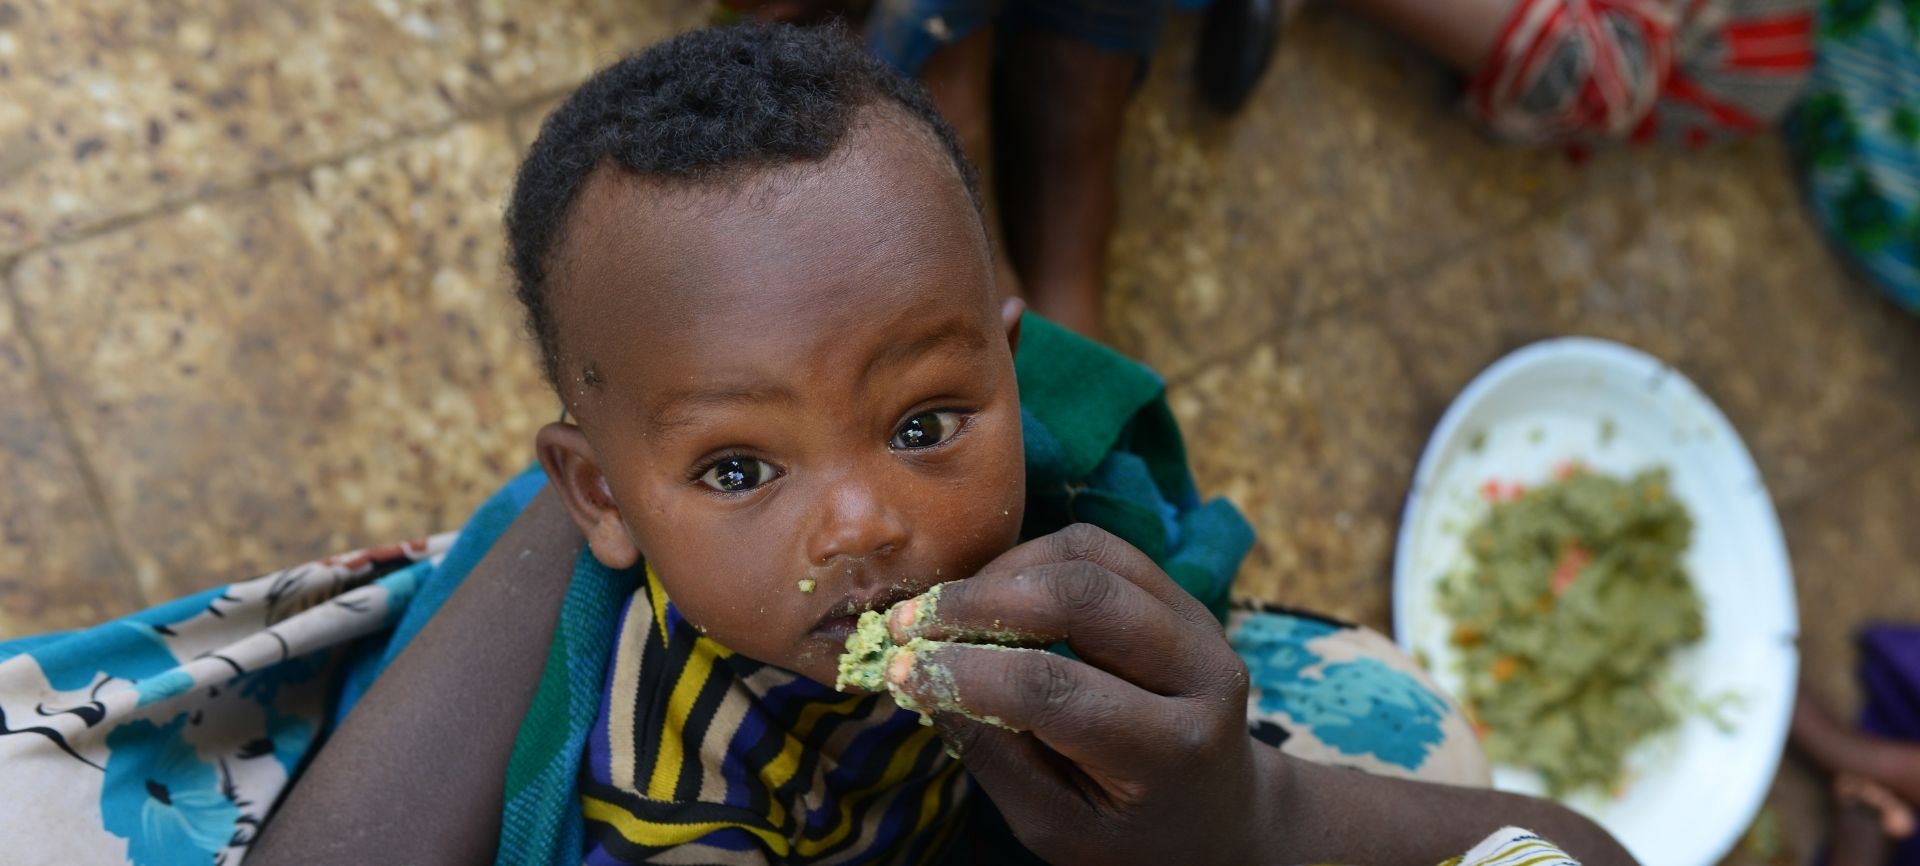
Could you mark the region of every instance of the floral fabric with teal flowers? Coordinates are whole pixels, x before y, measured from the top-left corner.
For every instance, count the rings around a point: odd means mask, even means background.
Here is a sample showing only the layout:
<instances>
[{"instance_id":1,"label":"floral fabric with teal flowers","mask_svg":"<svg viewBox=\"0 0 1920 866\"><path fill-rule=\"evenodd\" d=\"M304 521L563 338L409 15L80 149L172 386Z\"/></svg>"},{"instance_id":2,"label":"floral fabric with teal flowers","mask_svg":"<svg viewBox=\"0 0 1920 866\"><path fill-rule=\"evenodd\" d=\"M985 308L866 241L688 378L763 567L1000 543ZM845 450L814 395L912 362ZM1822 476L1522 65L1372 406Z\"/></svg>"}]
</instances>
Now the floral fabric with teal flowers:
<instances>
[{"instance_id":1,"label":"floral fabric with teal flowers","mask_svg":"<svg viewBox=\"0 0 1920 866\"><path fill-rule=\"evenodd\" d=\"M1352 767L1374 774L1481 787L1490 784L1489 766L1466 717L1406 654L1380 633L1315 615L1255 601L1237 600L1225 623L1229 642L1248 665L1250 682L1248 722L1254 736L1286 752L1317 763Z\"/></svg>"},{"instance_id":2,"label":"floral fabric with teal flowers","mask_svg":"<svg viewBox=\"0 0 1920 866\"><path fill-rule=\"evenodd\" d=\"M10 863L129 863L145 866L236 865L327 726L340 694L349 658L372 637L389 633L419 587L421 577L453 544L451 535L333 557L196 594L89 629L0 642L0 831Z\"/></svg>"},{"instance_id":3,"label":"floral fabric with teal flowers","mask_svg":"<svg viewBox=\"0 0 1920 866\"><path fill-rule=\"evenodd\" d=\"M1906 0L1826 0L1821 4L1815 67L1806 99L1787 127L1804 167L1813 208L1835 242L1901 306L1920 314L1920 4Z\"/></svg>"}]
</instances>

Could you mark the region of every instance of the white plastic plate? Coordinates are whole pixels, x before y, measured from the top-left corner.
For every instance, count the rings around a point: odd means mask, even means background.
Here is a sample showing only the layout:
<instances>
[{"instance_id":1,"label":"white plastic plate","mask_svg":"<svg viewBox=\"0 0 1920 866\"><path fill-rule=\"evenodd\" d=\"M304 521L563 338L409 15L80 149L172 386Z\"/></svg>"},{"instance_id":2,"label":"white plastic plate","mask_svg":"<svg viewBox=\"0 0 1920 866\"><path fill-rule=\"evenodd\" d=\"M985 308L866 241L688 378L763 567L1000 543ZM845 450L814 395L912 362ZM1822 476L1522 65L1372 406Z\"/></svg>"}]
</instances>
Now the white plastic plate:
<instances>
[{"instance_id":1,"label":"white plastic plate","mask_svg":"<svg viewBox=\"0 0 1920 866\"><path fill-rule=\"evenodd\" d=\"M1684 376L1651 356L1614 342L1564 337L1516 350L1481 373L1455 400L1426 445L1404 509L1394 567L1394 621L1399 645L1426 661L1439 684L1456 692L1460 683L1447 620L1433 601L1438 579L1463 565L1462 539L1488 508L1480 490L1488 480L1532 486L1548 482L1557 468L1571 460L1603 473L1623 475L1652 466L1669 467L1673 488L1696 522L1685 564L1705 603L1705 640L1675 656L1675 675L1697 696L1718 706L1714 713L1692 712L1676 730L1643 743L1629 756L1626 782L1617 793L1574 793L1563 801L1601 822L1646 866L1712 866L1743 835L1769 788L1785 740L1797 676L1797 618L1789 558L1768 492L1746 448L1723 414ZM1540 795L1544 790L1534 773L1496 765L1493 784L1502 789Z\"/></svg>"}]
</instances>

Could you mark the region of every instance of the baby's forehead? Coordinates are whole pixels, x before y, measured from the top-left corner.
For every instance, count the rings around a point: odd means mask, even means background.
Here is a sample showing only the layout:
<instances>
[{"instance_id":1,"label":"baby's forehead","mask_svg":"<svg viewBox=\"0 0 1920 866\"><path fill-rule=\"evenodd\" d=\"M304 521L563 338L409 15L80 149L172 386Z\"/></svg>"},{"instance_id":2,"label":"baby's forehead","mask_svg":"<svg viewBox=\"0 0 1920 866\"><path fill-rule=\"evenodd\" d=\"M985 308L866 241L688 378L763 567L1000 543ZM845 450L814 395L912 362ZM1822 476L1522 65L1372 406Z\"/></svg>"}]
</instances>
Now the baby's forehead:
<instances>
[{"instance_id":1,"label":"baby's forehead","mask_svg":"<svg viewBox=\"0 0 1920 866\"><path fill-rule=\"evenodd\" d=\"M917 286L938 285L965 305L991 299L991 266L984 230L962 179L945 155L910 127L874 121L856 128L836 154L819 161L700 181L648 177L606 168L593 173L581 194L564 249L557 302L563 349L577 340L594 341L594 331L637 306L646 309L657 327L696 327L696 318L738 307L859 303L881 307Z\"/></svg>"},{"instance_id":2,"label":"baby's forehead","mask_svg":"<svg viewBox=\"0 0 1920 866\"><path fill-rule=\"evenodd\" d=\"M991 371L999 320L978 290L936 283L914 282L899 289L870 285L853 287L839 303L821 303L804 289L777 295L767 304L743 302L739 295L713 289L707 302L683 305L671 318L650 315L630 329L615 314L585 325L581 341L578 414L620 419L651 435L671 437L698 429L700 420L731 412L779 411L766 417L832 419L837 423L860 416L861 408L896 403L901 389L928 376L974 382Z\"/></svg>"},{"instance_id":3,"label":"baby's forehead","mask_svg":"<svg viewBox=\"0 0 1920 866\"><path fill-rule=\"evenodd\" d=\"M985 239L964 189L956 185L949 196L901 194L900 179L823 169L812 177L784 178L786 185L669 188L643 178L613 178L581 199L595 212L584 213L555 303L560 352L558 379L570 405L611 400L632 417L644 415L671 390L713 379L756 379L742 371L774 369L837 382L869 360L859 355L891 334L948 321L988 335L998 327L997 301Z\"/></svg>"}]
</instances>

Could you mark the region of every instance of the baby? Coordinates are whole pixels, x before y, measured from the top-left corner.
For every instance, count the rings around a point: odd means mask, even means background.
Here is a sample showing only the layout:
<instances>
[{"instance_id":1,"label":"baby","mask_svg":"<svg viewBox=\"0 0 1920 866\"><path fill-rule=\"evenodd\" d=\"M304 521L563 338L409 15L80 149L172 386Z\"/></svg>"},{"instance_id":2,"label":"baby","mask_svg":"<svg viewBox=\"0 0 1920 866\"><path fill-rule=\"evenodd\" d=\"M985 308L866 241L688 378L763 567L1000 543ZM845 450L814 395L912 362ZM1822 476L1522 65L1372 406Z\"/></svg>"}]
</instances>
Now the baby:
<instances>
[{"instance_id":1,"label":"baby","mask_svg":"<svg viewBox=\"0 0 1920 866\"><path fill-rule=\"evenodd\" d=\"M306 572L272 575L138 620L178 649L265 610L266 638L137 670L138 693L32 741L36 772L107 773L103 840L181 820L179 843L264 863L650 862L1438 863L1474 848L1489 857L1546 844L1501 828L1524 824L1590 863L1632 862L1602 830L1552 803L1440 782L1486 779L1466 725L1378 636L1311 617L1239 608L1222 623L1226 585L1245 550L1244 526L1224 503L1200 503L1152 374L999 299L973 176L951 133L920 91L832 31L739 27L688 33L597 74L548 119L519 176L508 214L514 274L565 418L537 433L540 472L515 481L441 554L409 548L414 563L323 605L270 612ZM328 664L252 685L317 646L325 622L354 621L356 638L385 618L400 622L364 679L350 677L325 747L289 734L278 695L324 686ZM928 727L886 693L836 693L840 657L861 614L885 611L894 643L880 686L933 714ZM12 681L52 680L76 653L39 643L0 651L0 707ZM259 695L270 737L248 734L260 716L189 711L215 696ZM144 742L162 734L194 745L168 753L165 779L136 767ZM321 563L367 581L374 555ZM1062 644L1072 655L983 646Z\"/></svg>"}]
</instances>

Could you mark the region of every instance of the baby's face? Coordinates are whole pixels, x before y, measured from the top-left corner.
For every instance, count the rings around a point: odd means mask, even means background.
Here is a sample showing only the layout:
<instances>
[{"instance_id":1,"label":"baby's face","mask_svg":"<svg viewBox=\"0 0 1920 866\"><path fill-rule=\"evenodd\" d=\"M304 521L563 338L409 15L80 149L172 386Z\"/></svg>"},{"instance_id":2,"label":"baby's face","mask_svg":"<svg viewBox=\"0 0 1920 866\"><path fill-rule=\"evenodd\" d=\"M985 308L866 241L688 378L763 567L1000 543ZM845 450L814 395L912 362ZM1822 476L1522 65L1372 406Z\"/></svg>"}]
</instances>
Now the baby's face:
<instances>
[{"instance_id":1,"label":"baby's face","mask_svg":"<svg viewBox=\"0 0 1920 866\"><path fill-rule=\"evenodd\" d=\"M755 180L733 190L673 188L603 173L588 184L573 222L556 309L560 317L566 397L580 423L624 539L584 518L596 556L617 567L641 555L654 566L682 615L733 650L831 684L842 645L857 615L973 572L1016 543L1025 496L1019 409L1012 359L1013 318L996 301L980 227L956 172L926 134L884 114L857 130L825 165Z\"/></svg>"}]
</instances>

